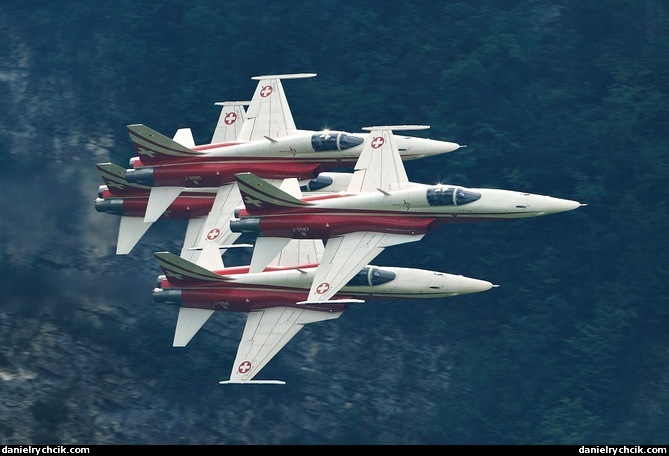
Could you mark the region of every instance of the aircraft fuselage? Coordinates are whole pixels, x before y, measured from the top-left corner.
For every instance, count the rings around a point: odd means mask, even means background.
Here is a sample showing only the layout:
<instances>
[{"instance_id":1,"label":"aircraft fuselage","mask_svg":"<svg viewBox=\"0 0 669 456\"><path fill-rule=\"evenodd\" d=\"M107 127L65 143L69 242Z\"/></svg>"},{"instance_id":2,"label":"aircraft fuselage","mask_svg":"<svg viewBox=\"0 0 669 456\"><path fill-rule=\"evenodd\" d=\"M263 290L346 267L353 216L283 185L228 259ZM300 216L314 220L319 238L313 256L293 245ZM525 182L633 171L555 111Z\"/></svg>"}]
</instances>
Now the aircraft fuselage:
<instances>
[{"instance_id":1,"label":"aircraft fuselage","mask_svg":"<svg viewBox=\"0 0 669 456\"><path fill-rule=\"evenodd\" d=\"M302 198L306 205L268 210L261 198L255 198L251 195L245 195L245 209L238 211L236 220L231 221L230 227L233 232L298 239L322 239L357 231L369 231L400 234L424 234L445 223L478 222L531 217L571 210L581 206L578 202L553 197L507 190L459 187L450 185L428 185L412 183L409 187L391 192L367 192L359 194L342 193Z\"/></svg>"},{"instance_id":2,"label":"aircraft fuselage","mask_svg":"<svg viewBox=\"0 0 669 456\"><path fill-rule=\"evenodd\" d=\"M364 139L367 135L332 131L302 132L275 139L252 141L244 143L233 142L196 146L189 157L177 156L168 160L158 159L149 148L137 148L139 155L130 161L132 168L126 171L126 179L131 183L152 186L213 187L234 181L235 173L250 172L264 179L282 179L287 178L310 179L325 171L354 167L362 150ZM450 152L458 149L460 144L417 137L397 136L396 140L402 160L412 160ZM166 156L170 151L164 146L150 144L155 148L162 148Z\"/></svg>"},{"instance_id":3,"label":"aircraft fuselage","mask_svg":"<svg viewBox=\"0 0 669 456\"><path fill-rule=\"evenodd\" d=\"M185 189L170 205L160 217L166 219L188 219L206 216L211 211L216 195L216 188L207 189ZM103 186L99 187L98 197L95 201L95 208L97 212L103 212L115 215L135 217L145 217L149 199L149 192L139 193L129 196L116 196Z\"/></svg>"},{"instance_id":4,"label":"aircraft fuselage","mask_svg":"<svg viewBox=\"0 0 669 456\"><path fill-rule=\"evenodd\" d=\"M307 299L317 266L312 264L287 268L278 268L268 267L261 273L248 274L248 267L231 268L215 272L230 279L210 284L173 284L163 276L159 277L157 286L152 295L156 302L188 307L216 310L246 312L274 306L306 306L298 303ZM368 266L363 269L345 286L335 295L334 299L409 299L440 298L485 291L494 286L489 282L457 275L427 270L409 268ZM307 308L329 312L345 310L347 305L331 302L314 305L306 305Z\"/></svg>"}]
</instances>

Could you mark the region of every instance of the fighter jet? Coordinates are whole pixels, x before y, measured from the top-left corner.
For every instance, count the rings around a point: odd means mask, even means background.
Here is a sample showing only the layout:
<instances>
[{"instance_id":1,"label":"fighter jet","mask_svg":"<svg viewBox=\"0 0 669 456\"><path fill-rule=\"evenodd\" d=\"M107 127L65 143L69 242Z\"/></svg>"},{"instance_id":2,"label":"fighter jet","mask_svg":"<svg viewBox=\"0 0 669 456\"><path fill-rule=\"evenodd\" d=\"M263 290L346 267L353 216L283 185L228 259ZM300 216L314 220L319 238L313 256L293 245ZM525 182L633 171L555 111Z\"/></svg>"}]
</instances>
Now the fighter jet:
<instances>
[{"instance_id":1,"label":"fighter jet","mask_svg":"<svg viewBox=\"0 0 669 456\"><path fill-rule=\"evenodd\" d=\"M187 220L187 227L180 255L187 260L196 261L205 245L213 245L220 249L230 249L241 234L230 232L229 223L235 210L240 204L241 198L236 183L218 188L205 188L199 189L185 188L161 215L160 220ZM115 254L128 254L154 222L145 222L144 218L148 204L150 188L142 185L130 183L125 179L125 169L111 163L98 163L97 167L105 184L99 186L95 206L96 211L113 215L120 216L120 221ZM290 181L285 180L272 181L281 186ZM248 244L240 244L236 247L248 247Z\"/></svg>"},{"instance_id":2,"label":"fighter jet","mask_svg":"<svg viewBox=\"0 0 669 456\"><path fill-rule=\"evenodd\" d=\"M259 372L299 331L305 324L338 318L349 306L371 300L441 298L486 291L494 286L491 282L428 270L368 265L352 271L351 278L330 301L314 304L306 301L323 248L322 241L293 240L279 256L262 272L250 274L248 266L213 270L197 265L169 252L160 252L155 255L164 274L159 277L152 296L155 302L179 306L179 311L173 343L174 347L185 347L215 311L241 312L248 316L229 379L219 383L237 383L284 384L279 380L253 380Z\"/></svg>"},{"instance_id":3,"label":"fighter jet","mask_svg":"<svg viewBox=\"0 0 669 456\"><path fill-rule=\"evenodd\" d=\"M292 239L327 239L322 260L318 268L306 302L320 304L330 299L364 266L389 246L418 241L431 231L444 224L482 221L507 220L552 214L572 210L582 206L580 202L523 192L486 188L470 188L447 184L427 185L409 181L392 130L428 128L424 126L368 127L370 133L365 140L363 149L346 192L296 198L251 173L238 173L236 177L245 207L238 210L230 224L230 231L257 235L250 266L250 273L260 272L277 253Z\"/></svg>"},{"instance_id":4,"label":"fighter jet","mask_svg":"<svg viewBox=\"0 0 669 456\"><path fill-rule=\"evenodd\" d=\"M217 187L233 183L235 173L251 172L265 179L279 179L295 177L304 180L310 179L325 171L351 169L359 157L366 134L327 130L315 131L297 129L281 83L282 79L313 77L313 73L257 76L259 82L236 140L195 146L192 142L192 137L171 139L143 124L128 125L130 138L138 154L130 160L131 168L127 169L126 178L129 182L151 187L149 203L145 216L145 222L155 222L184 188ZM417 137L398 136L396 140L402 160L412 160L452 152L462 147L457 143Z\"/></svg>"}]
</instances>

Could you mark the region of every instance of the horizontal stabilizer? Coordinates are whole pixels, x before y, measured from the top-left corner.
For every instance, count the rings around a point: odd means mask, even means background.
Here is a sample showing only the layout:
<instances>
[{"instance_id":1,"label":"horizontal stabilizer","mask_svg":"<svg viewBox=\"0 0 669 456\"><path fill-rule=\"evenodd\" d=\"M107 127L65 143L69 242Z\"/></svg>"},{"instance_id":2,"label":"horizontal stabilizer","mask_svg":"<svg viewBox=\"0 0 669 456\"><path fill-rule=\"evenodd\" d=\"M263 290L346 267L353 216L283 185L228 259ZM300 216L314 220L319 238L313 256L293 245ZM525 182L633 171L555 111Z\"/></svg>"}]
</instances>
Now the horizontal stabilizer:
<instances>
[{"instance_id":1,"label":"horizontal stabilizer","mask_svg":"<svg viewBox=\"0 0 669 456\"><path fill-rule=\"evenodd\" d=\"M262 272L268 264L270 264L290 242L291 238L271 237L257 237L251 260L249 272L254 273Z\"/></svg>"},{"instance_id":2,"label":"horizontal stabilizer","mask_svg":"<svg viewBox=\"0 0 669 456\"><path fill-rule=\"evenodd\" d=\"M224 264L222 258L221 253L215 244L207 243L209 244L205 244L197 259L194 263L211 271L215 270L219 270L224 268Z\"/></svg>"},{"instance_id":3,"label":"horizontal stabilizer","mask_svg":"<svg viewBox=\"0 0 669 456\"><path fill-rule=\"evenodd\" d=\"M141 217L122 216L120 222L117 243L116 255L128 254L146 232L153 223L145 223Z\"/></svg>"},{"instance_id":4,"label":"horizontal stabilizer","mask_svg":"<svg viewBox=\"0 0 669 456\"><path fill-rule=\"evenodd\" d=\"M164 186L166 187L153 187L151 190L145 213L144 222L153 222L157 221L180 194L184 189L180 187Z\"/></svg>"},{"instance_id":5,"label":"horizontal stabilizer","mask_svg":"<svg viewBox=\"0 0 669 456\"><path fill-rule=\"evenodd\" d=\"M174 336L173 345L175 347L185 347L189 342L215 311L208 309L190 308L180 307Z\"/></svg>"}]
</instances>

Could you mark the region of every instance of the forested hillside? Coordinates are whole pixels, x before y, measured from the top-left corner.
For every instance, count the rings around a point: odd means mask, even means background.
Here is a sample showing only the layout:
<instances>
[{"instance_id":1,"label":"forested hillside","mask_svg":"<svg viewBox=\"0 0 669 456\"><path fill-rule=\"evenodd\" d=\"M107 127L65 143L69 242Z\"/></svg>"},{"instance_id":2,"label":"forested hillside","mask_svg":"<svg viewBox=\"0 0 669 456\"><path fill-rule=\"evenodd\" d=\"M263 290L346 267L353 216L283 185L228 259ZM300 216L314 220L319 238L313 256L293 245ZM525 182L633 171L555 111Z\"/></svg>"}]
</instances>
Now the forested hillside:
<instances>
[{"instance_id":1,"label":"forested hillside","mask_svg":"<svg viewBox=\"0 0 669 456\"><path fill-rule=\"evenodd\" d=\"M669 160L669 3L657 0L544 0L440 2L323 1L297 5L265 1L8 1L0 14L0 251L0 386L0 442L10 444L667 444L669 440L669 301L664 290L669 282ZM179 249L185 225L159 222L129 256L114 255L118 220L93 208L101 180L95 164L109 161L125 167L134 154L125 126L140 122L171 137L178 128L191 127L197 143L208 143L219 115L215 101L249 99L256 85L253 75L314 72L316 78L283 82L298 128L358 131L369 125L424 124L432 127L413 134L467 145L451 154L406 163L410 180L525 191L581 201L588 205L571 212L532 219L441 227L418 242L386 249L375 264L431 269L488 280L500 286L487 292L434 301L369 302L349 310L339 319L306 326L263 371L263 377L285 379L286 386L218 385L229 373L245 319L237 314L216 315L185 349L171 347L177 309L155 305L150 297L159 271L152 252Z\"/></svg>"}]
</instances>

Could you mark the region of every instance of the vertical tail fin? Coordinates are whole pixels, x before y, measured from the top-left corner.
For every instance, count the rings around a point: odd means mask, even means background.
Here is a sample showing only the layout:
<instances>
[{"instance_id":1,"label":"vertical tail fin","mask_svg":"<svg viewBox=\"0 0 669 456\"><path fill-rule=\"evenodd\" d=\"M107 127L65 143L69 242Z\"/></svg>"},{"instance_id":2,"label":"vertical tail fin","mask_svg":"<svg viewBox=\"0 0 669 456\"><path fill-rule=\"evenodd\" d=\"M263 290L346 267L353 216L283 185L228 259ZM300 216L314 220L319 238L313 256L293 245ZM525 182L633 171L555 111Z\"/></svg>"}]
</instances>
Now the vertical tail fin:
<instances>
[{"instance_id":1,"label":"vertical tail fin","mask_svg":"<svg viewBox=\"0 0 669 456\"><path fill-rule=\"evenodd\" d=\"M213 284L228 280L226 277L215 273L207 269L169 252L158 252L154 254L158 261L159 265L169 282L174 286L184 286L208 284Z\"/></svg>"},{"instance_id":2,"label":"vertical tail fin","mask_svg":"<svg viewBox=\"0 0 669 456\"><path fill-rule=\"evenodd\" d=\"M298 207L311 205L299 199L251 173L239 173L235 175L243 201L247 211L251 214L281 209Z\"/></svg>"},{"instance_id":3,"label":"vertical tail fin","mask_svg":"<svg viewBox=\"0 0 669 456\"><path fill-rule=\"evenodd\" d=\"M129 136L143 164L152 165L167 161L170 161L176 158L184 158L198 156L204 154L181 144L142 124L128 125Z\"/></svg>"},{"instance_id":4,"label":"vertical tail fin","mask_svg":"<svg viewBox=\"0 0 669 456\"><path fill-rule=\"evenodd\" d=\"M102 178L111 194L118 197L144 195L148 194L150 190L150 187L143 185L128 182L125 177L126 169L120 166L110 163L100 163L95 165L100 172Z\"/></svg>"}]
</instances>

